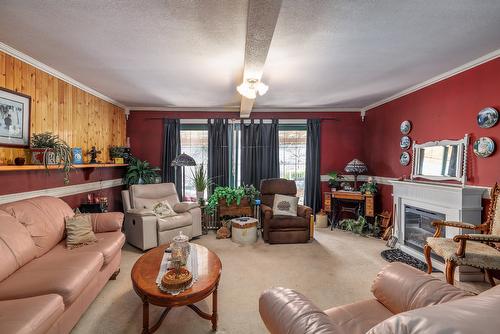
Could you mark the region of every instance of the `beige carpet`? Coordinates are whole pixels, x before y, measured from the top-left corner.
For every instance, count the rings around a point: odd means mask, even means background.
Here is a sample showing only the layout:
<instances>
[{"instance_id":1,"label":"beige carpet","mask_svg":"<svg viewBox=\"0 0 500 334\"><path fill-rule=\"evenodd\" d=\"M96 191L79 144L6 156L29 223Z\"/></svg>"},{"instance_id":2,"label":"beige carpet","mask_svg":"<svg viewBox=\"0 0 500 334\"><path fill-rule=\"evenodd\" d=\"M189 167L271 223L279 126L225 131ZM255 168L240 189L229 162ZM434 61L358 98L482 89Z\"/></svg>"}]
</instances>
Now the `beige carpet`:
<instances>
[{"instance_id":1,"label":"beige carpet","mask_svg":"<svg viewBox=\"0 0 500 334\"><path fill-rule=\"evenodd\" d=\"M307 244L275 245L265 244L260 238L254 246L240 246L228 240L217 240L213 232L192 242L206 246L220 257L223 265L221 281L219 287L219 329L216 333L238 334L267 333L258 313L258 299L261 292L273 286L282 286L292 288L303 293L322 309L356 301L371 297L370 288L372 280L380 269L387 264L380 256L380 251L386 248L384 241L359 236L337 230L317 229L314 241ZM130 278L131 268L142 252L126 244L123 251L121 272L116 281L110 281L80 320L72 332L76 334L85 333L140 333L142 326L142 303L132 288ZM211 333L211 325L209 321L201 319L188 307L179 307L170 311L157 333ZM150 322L156 321L162 309L152 306L150 310ZM207 311L211 310L211 299L198 303L201 309Z\"/></svg>"}]
</instances>

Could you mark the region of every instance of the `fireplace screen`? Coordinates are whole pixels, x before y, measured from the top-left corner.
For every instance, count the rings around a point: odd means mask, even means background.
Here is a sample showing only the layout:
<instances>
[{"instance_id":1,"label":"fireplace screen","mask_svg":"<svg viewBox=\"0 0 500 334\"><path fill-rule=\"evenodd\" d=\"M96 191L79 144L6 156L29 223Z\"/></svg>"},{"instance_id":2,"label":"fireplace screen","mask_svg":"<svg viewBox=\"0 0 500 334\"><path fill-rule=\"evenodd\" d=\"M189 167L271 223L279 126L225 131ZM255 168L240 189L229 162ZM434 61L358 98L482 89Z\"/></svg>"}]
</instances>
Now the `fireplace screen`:
<instances>
[{"instance_id":1,"label":"fireplace screen","mask_svg":"<svg viewBox=\"0 0 500 334\"><path fill-rule=\"evenodd\" d=\"M432 224L433 221L438 220L444 220L445 216L444 214L433 212L410 206L405 206L404 218L405 226L405 237L404 244L417 250L422 251L426 241L426 238L434 235L435 228ZM444 228L441 234L445 235Z\"/></svg>"}]
</instances>

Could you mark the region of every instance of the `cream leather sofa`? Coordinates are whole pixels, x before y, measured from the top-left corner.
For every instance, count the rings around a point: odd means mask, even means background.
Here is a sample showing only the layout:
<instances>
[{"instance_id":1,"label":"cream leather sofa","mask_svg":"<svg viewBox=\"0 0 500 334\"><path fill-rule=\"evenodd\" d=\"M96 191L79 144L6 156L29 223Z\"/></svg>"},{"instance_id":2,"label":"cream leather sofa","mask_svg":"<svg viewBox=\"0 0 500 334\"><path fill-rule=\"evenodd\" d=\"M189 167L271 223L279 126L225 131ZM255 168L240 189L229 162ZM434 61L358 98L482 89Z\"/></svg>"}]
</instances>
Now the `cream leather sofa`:
<instances>
[{"instance_id":1,"label":"cream leather sofa","mask_svg":"<svg viewBox=\"0 0 500 334\"><path fill-rule=\"evenodd\" d=\"M60 333L69 333L85 311L110 279L116 277L120 267L121 251L125 238L121 230L124 213L118 212L91 214L93 230L97 239L96 243L72 249L67 248L65 242L65 217L74 215L73 211L65 202L58 198L44 196L0 205L0 333L13 334Z\"/></svg>"},{"instance_id":2,"label":"cream leather sofa","mask_svg":"<svg viewBox=\"0 0 500 334\"><path fill-rule=\"evenodd\" d=\"M136 247L145 250L170 242L174 236L178 235L180 231L191 238L202 235L201 218L201 210L197 203L189 202L180 202L174 183L162 183L160 184L155 184L133 185L127 190L122 191L122 197L125 214L124 231L126 236L127 242ZM166 200L178 214L175 216L163 218L158 218L153 214L152 209L155 204Z\"/></svg>"},{"instance_id":3,"label":"cream leather sofa","mask_svg":"<svg viewBox=\"0 0 500 334\"><path fill-rule=\"evenodd\" d=\"M276 334L406 334L442 333L467 334L500 333L500 318L497 313L500 308L500 285L474 296L430 275L404 264L396 262L388 265L377 275L371 288L374 298L335 307L322 311L304 296L294 290L283 288L273 288L263 293L260 298L259 309L261 317L270 333Z\"/></svg>"}]
</instances>

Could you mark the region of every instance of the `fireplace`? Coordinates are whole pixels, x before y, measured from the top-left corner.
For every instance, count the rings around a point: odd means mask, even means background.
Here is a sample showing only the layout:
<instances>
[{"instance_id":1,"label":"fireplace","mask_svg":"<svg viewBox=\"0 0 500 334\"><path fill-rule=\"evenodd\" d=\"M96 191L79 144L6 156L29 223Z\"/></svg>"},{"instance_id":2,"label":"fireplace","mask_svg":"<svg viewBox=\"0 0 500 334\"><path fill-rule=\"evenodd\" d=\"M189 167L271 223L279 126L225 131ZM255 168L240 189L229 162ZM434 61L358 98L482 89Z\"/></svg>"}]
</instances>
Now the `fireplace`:
<instances>
[{"instance_id":1,"label":"fireplace","mask_svg":"<svg viewBox=\"0 0 500 334\"><path fill-rule=\"evenodd\" d=\"M455 186L447 184L441 184L394 180L390 181L393 186L394 208L394 226L393 235L397 238L396 246L406 253L424 261L423 248L426 238L433 235L435 229L431 224L433 220L462 221L477 224L481 224L482 196L485 188L463 186ZM478 270L462 266L458 268L457 279L461 281L484 280L482 273ZM457 227L446 227L442 233L442 237L451 238L458 234L464 233ZM442 259L435 258L432 266L439 270L444 271L444 263Z\"/></svg>"},{"instance_id":2,"label":"fireplace","mask_svg":"<svg viewBox=\"0 0 500 334\"><path fill-rule=\"evenodd\" d=\"M404 244L418 251L422 251L427 238L433 236L435 228L432 224L433 221L438 220L445 220L445 214L431 211L412 206L405 205L404 214ZM443 235L447 234L444 229Z\"/></svg>"}]
</instances>

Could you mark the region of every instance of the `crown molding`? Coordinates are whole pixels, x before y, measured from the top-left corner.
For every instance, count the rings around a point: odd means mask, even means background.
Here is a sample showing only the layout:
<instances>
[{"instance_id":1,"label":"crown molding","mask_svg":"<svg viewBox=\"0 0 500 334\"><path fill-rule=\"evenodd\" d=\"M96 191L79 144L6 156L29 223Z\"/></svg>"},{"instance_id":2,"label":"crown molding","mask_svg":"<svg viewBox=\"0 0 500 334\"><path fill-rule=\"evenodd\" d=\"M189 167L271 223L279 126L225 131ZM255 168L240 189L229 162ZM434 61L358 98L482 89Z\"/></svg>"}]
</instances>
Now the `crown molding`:
<instances>
[{"instance_id":1,"label":"crown molding","mask_svg":"<svg viewBox=\"0 0 500 334\"><path fill-rule=\"evenodd\" d=\"M235 112L240 113L240 106L233 106L211 107L178 107L166 106L164 107L129 107L130 111L152 111L175 112ZM258 108L253 108L252 112L321 112L362 112L361 108L337 108L317 107L306 108L308 107L300 108L288 108L256 107Z\"/></svg>"},{"instance_id":2,"label":"crown molding","mask_svg":"<svg viewBox=\"0 0 500 334\"><path fill-rule=\"evenodd\" d=\"M80 89L101 99L117 106L125 110L126 106L111 98L104 95L80 82L45 64L15 49L4 43L0 42L0 50L30 65L43 71Z\"/></svg>"},{"instance_id":3,"label":"crown molding","mask_svg":"<svg viewBox=\"0 0 500 334\"><path fill-rule=\"evenodd\" d=\"M482 64L497 58L500 57L500 49L498 49L485 55L453 69L439 75L433 77L423 82L410 87L400 92L376 102L365 107L360 110L363 112L365 112L384 104L407 95L444 80L463 72L478 66Z\"/></svg>"}]
</instances>

